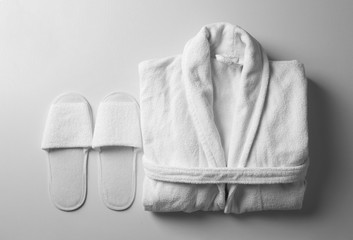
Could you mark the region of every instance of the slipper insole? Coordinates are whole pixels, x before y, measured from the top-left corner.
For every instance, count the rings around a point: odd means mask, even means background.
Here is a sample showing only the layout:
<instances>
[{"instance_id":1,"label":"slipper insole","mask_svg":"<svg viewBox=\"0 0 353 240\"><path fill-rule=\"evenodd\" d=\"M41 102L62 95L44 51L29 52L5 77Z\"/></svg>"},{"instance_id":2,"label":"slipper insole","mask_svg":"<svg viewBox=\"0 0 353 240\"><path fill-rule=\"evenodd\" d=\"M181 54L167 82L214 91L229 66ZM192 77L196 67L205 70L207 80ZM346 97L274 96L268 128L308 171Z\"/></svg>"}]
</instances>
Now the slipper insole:
<instances>
[{"instance_id":1,"label":"slipper insole","mask_svg":"<svg viewBox=\"0 0 353 240\"><path fill-rule=\"evenodd\" d=\"M69 148L65 149L50 149L48 153L49 157L50 177L49 190L53 202L59 209L68 211L73 210L81 206L85 199L86 195L86 179L87 153L81 148Z\"/></svg>"},{"instance_id":2,"label":"slipper insole","mask_svg":"<svg viewBox=\"0 0 353 240\"><path fill-rule=\"evenodd\" d=\"M132 203L134 199L135 195L135 179L136 175L135 173L136 153L132 147L122 146L112 146L110 147L102 147L100 154L100 179L101 177L100 185L102 197L106 205L110 208L116 210L123 210L129 207Z\"/></svg>"}]
</instances>

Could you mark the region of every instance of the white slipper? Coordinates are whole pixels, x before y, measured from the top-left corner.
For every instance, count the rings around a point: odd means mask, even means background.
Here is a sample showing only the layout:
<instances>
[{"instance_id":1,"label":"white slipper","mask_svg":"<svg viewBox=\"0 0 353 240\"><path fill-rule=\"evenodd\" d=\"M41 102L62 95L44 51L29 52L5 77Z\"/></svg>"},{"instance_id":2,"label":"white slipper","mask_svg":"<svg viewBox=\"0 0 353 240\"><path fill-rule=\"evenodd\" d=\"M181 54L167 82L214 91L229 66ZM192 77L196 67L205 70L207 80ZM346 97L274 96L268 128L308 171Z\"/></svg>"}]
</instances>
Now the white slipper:
<instances>
[{"instance_id":1,"label":"white slipper","mask_svg":"<svg viewBox=\"0 0 353 240\"><path fill-rule=\"evenodd\" d=\"M115 210L124 210L130 207L134 200L136 188L136 159L138 150L142 147L139 114L139 107L137 101L130 95L123 93L112 93L105 97L98 108L93 140L92 147L99 150L99 182L101 196L103 201L108 208Z\"/></svg>"},{"instance_id":2,"label":"white slipper","mask_svg":"<svg viewBox=\"0 0 353 240\"><path fill-rule=\"evenodd\" d=\"M86 178L88 153L92 142L92 113L91 108L87 100L81 95L74 93L66 93L57 97L52 104L48 115L42 143L42 148L48 152L49 170L49 191L52 201L57 208L64 211L71 211L81 207L86 198Z\"/></svg>"}]
</instances>

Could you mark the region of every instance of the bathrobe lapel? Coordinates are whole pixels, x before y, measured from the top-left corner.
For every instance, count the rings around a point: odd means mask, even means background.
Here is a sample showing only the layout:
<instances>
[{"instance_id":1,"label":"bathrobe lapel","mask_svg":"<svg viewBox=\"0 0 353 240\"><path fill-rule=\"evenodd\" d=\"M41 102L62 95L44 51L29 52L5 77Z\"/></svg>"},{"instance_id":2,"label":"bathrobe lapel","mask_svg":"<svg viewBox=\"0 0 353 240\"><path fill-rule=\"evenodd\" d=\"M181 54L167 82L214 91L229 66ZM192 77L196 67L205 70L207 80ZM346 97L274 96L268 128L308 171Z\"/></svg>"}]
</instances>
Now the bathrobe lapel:
<instances>
[{"instance_id":1,"label":"bathrobe lapel","mask_svg":"<svg viewBox=\"0 0 353 240\"><path fill-rule=\"evenodd\" d=\"M182 76L185 86L186 96L190 112L199 141L208 161L209 167L225 167L226 163L223 148L222 148L220 136L214 121L213 106L213 87L211 79L210 52L207 37L208 33L206 28L203 28L197 35L186 44L182 58Z\"/></svg>"},{"instance_id":2,"label":"bathrobe lapel","mask_svg":"<svg viewBox=\"0 0 353 240\"><path fill-rule=\"evenodd\" d=\"M266 97L269 78L269 65L268 60L259 43L241 28L235 26L231 28L218 28L212 29L205 27L192 39L187 43L182 56L182 71L188 105L198 137L206 156L209 167L219 167L238 168L246 167L249 154L256 135ZM215 41L233 42L226 51L231 57L236 51L243 56L240 61L243 66L240 81L240 87L234 111L234 122L231 135L231 142L227 164L220 136L214 120L213 107L213 93L211 57L218 52L213 52L214 45L219 44ZM228 39L230 35L234 39ZM227 40L222 38L227 36ZM240 41L240 45L235 42ZM243 45L243 49L238 47Z\"/></svg>"}]
</instances>

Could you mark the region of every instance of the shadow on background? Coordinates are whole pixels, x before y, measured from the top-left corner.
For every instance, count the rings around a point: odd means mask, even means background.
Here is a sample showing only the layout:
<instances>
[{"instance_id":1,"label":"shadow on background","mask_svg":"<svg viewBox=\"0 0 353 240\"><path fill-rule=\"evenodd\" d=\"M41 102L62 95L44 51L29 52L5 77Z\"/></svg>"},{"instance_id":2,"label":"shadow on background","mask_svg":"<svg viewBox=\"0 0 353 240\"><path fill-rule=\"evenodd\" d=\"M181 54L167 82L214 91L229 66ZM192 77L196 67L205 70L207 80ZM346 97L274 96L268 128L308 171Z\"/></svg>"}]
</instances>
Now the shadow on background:
<instances>
[{"instance_id":1,"label":"shadow on background","mask_svg":"<svg viewBox=\"0 0 353 240\"><path fill-rule=\"evenodd\" d=\"M307 187L304 200L303 207L301 210L251 212L239 215L232 214L228 215L238 219L243 219L251 216L264 217L307 217L315 215L320 210L322 197L324 197L325 187L330 179L330 173L332 173L334 166L330 160L332 157L332 144L330 142L332 138L332 134L330 131L332 124L330 114L329 97L327 93L312 80L308 78L308 120L309 148L310 164L307 175ZM201 220L209 216L220 215L224 215L224 212L203 212L185 213L178 212L174 213L154 213L155 217L160 217L164 219L172 219L176 220L180 219L197 220Z\"/></svg>"},{"instance_id":2,"label":"shadow on background","mask_svg":"<svg viewBox=\"0 0 353 240\"><path fill-rule=\"evenodd\" d=\"M325 186L330 179L330 173L332 173L334 165L331 161L332 157L332 144L329 142L333 139L331 131L332 127L331 119L329 111L330 107L328 94L313 81L308 78L308 118L309 140L309 150L310 164L307 175L307 179L308 183L302 212L312 214L320 210L321 199L324 196Z\"/></svg>"}]
</instances>

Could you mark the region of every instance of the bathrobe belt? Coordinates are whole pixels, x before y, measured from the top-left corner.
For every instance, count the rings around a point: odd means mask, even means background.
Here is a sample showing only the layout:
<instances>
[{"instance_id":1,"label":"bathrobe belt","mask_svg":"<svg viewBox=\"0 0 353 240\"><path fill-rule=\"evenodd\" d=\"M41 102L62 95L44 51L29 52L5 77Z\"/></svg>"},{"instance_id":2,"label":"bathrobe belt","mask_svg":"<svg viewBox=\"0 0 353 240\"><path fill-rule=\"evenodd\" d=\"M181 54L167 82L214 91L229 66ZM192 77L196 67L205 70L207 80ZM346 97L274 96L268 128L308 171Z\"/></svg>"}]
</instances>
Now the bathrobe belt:
<instances>
[{"instance_id":1,"label":"bathrobe belt","mask_svg":"<svg viewBox=\"0 0 353 240\"><path fill-rule=\"evenodd\" d=\"M144 160L144 165L145 173L149 178L160 181L184 183L197 184L219 184L223 183L244 184L265 184L288 183L304 180L309 163L308 159L301 165L289 167L271 167L249 168L229 168L225 167L219 168L186 168L163 166L159 166L152 163L145 159Z\"/></svg>"}]
</instances>

